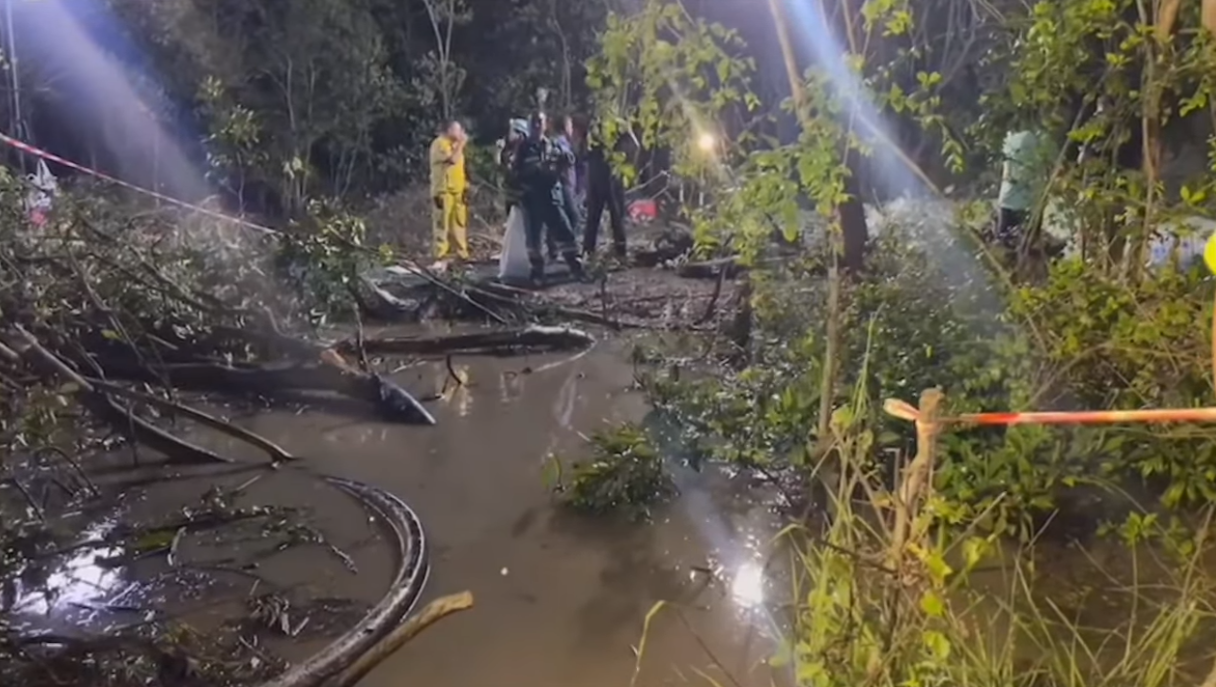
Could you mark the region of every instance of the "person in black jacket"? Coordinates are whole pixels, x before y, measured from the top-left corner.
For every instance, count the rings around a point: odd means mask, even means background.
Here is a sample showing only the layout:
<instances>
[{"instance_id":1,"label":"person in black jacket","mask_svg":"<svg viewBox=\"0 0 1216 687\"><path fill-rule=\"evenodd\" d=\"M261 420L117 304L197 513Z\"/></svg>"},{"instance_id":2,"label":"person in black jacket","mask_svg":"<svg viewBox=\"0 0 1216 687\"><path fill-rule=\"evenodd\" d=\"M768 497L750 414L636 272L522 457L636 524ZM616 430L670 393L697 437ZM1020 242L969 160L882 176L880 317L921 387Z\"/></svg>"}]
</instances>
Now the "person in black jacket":
<instances>
[{"instance_id":1,"label":"person in black jacket","mask_svg":"<svg viewBox=\"0 0 1216 687\"><path fill-rule=\"evenodd\" d=\"M513 207L519 204L522 191L513 172L514 166L514 159L517 154L522 143L528 136L528 123L526 119L510 119L508 127L508 133L506 137L498 142L499 152L499 164L504 174L505 210L508 215Z\"/></svg>"},{"instance_id":2,"label":"person in black jacket","mask_svg":"<svg viewBox=\"0 0 1216 687\"><path fill-rule=\"evenodd\" d=\"M623 182L611 168L610 157L611 153L601 142L588 140L588 132L585 127L578 135L586 144L587 191L585 225L583 237L583 255L593 255L597 247L600 224L603 213L607 208L612 235L614 252L620 258L626 257L626 240L624 224L625 206Z\"/></svg>"},{"instance_id":3,"label":"person in black jacket","mask_svg":"<svg viewBox=\"0 0 1216 687\"><path fill-rule=\"evenodd\" d=\"M529 137L529 123L527 119L510 119L507 139L500 142L499 163L506 173L505 185L506 201L505 209L508 216L513 206L519 204L522 191L519 185L519 181L513 171L513 162L522 144ZM559 251L551 232L546 231L544 236L549 261L556 261Z\"/></svg>"},{"instance_id":4,"label":"person in black jacket","mask_svg":"<svg viewBox=\"0 0 1216 687\"><path fill-rule=\"evenodd\" d=\"M543 233L548 232L574 275L580 279L583 275L583 268L574 244L574 235L564 207L564 200L560 177L561 170L573 164L569 152L545 135L545 114L537 112L529 119L529 135L521 144L514 157L512 171L521 191L521 205L525 212L527 250L532 268L530 277L534 283L543 282L545 262L541 249Z\"/></svg>"}]
</instances>

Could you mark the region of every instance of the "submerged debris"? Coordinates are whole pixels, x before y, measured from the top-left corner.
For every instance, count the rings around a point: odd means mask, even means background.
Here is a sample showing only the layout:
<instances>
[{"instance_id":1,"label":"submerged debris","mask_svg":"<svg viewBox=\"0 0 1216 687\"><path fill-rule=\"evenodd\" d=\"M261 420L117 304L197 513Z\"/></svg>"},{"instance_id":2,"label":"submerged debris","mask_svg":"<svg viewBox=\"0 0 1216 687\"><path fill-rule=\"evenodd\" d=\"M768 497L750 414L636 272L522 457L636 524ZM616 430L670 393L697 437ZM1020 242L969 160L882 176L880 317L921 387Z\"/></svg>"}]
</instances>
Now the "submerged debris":
<instances>
[{"instance_id":1,"label":"submerged debris","mask_svg":"<svg viewBox=\"0 0 1216 687\"><path fill-rule=\"evenodd\" d=\"M336 598L315 598L314 590L281 588L268 577L254 572L260 567L257 550L243 551L237 544L245 539L276 541L275 552L303 545L323 547L351 573L358 573L352 558L329 540L302 509L238 503L250 480L234 473L234 489L220 481L204 490L197 502L182 507L178 513L143 521L128 486L102 487L83 511L53 514L59 526L54 531L36 527L28 537L6 529L0 583L0 684L137 686L150 685L255 685L279 673L287 665L272 639L334 638L359 622L366 609L362 602ZM246 597L243 605L234 602L237 595Z\"/></svg>"}]
</instances>

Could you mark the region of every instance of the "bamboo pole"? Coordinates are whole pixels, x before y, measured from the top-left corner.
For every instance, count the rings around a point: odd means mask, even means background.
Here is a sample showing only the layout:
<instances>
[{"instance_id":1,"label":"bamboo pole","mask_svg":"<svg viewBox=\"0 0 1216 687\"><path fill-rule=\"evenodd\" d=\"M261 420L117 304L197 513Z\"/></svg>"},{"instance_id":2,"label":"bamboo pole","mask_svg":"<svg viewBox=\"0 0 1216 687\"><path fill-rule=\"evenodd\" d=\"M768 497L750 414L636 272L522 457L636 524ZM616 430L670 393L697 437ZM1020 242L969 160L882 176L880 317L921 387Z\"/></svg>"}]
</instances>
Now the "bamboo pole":
<instances>
[{"instance_id":1,"label":"bamboo pole","mask_svg":"<svg viewBox=\"0 0 1216 687\"><path fill-rule=\"evenodd\" d=\"M410 618L357 659L353 664L326 683L325 687L354 687L374 669L390 656L424 630L448 615L472 608L474 603L472 594L468 591L442 597L431 602L418 613Z\"/></svg>"}]
</instances>

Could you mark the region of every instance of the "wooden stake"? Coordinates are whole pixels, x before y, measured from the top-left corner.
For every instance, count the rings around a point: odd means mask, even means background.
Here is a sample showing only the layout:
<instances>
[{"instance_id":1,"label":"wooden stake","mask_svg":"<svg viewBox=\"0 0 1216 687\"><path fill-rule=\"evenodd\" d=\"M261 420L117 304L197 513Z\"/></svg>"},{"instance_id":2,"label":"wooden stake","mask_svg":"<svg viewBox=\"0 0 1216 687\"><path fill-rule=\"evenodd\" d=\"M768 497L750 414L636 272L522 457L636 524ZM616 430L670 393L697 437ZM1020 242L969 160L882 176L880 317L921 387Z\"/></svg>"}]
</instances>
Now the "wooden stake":
<instances>
[{"instance_id":1,"label":"wooden stake","mask_svg":"<svg viewBox=\"0 0 1216 687\"><path fill-rule=\"evenodd\" d=\"M926 493L931 489L930 479L936 458L936 443L941 431L939 417L944 394L940 389L932 388L922 392L914 420L917 434L917 451L915 457L905 469L898 490L891 548L889 555L890 567L897 570L901 568L905 549L915 534L912 529L917 513ZM891 403L888 412L896 409Z\"/></svg>"},{"instance_id":2,"label":"wooden stake","mask_svg":"<svg viewBox=\"0 0 1216 687\"><path fill-rule=\"evenodd\" d=\"M424 630L448 615L472 608L474 601L471 592L466 591L442 597L431 602L417 614L407 619L396 629L356 660L353 664L326 683L326 687L353 687L381 663Z\"/></svg>"}]
</instances>

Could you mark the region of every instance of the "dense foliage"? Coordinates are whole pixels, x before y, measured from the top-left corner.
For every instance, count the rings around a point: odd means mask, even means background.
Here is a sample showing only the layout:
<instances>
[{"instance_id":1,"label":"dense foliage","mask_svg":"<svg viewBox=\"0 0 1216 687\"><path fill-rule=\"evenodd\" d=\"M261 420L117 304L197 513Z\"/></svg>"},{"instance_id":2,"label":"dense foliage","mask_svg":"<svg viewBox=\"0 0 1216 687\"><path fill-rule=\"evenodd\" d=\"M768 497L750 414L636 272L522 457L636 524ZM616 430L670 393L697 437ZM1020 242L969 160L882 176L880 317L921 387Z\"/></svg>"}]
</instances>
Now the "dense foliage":
<instances>
[{"instance_id":1,"label":"dense foliage","mask_svg":"<svg viewBox=\"0 0 1216 687\"><path fill-rule=\"evenodd\" d=\"M11 98L2 105L4 122L19 114L35 143L148 186L175 184L176 147L182 147L191 166L203 168L232 201L257 212L302 216L310 197L358 198L397 191L410 182L424 180L426 147L443 118L463 117L479 142L487 145L505 133L507 119L535 106L538 88L549 90L548 106L566 112L581 108L586 97L583 62L592 52L609 3L513 2L442 0L279 3L218 0L168 0L152 4L115 0L105 3L57 3L51 8L17 6L19 77L24 97L16 114ZM96 62L89 72L52 54L52 37L80 33L79 56ZM168 134L159 140L147 134L158 126ZM97 82L93 88L81 88L83 79Z\"/></svg>"},{"instance_id":2,"label":"dense foliage","mask_svg":"<svg viewBox=\"0 0 1216 687\"><path fill-rule=\"evenodd\" d=\"M775 476L796 474L831 517L803 535L797 621L789 652L800 684L1184 684L1200 680L1186 648L1210 617L1210 589L1190 575L1207 533L1206 507L1216 486L1210 431L1202 426L1148 426L949 428L942 436L883 411L920 397L949 415L973 411L1191 407L1211 399L1211 276L1179 256L1207 207L1216 161L1182 154L1212 131L1194 114L1208 107L1213 46L1197 5L1071 2L979 9L970 27L994 48L969 66L978 97L957 107L944 98L949 64L917 27L937 20L928 4L873 1L826 6L824 24L835 28L844 57L821 53L806 70L787 52L791 98L768 103L728 77L750 73L736 36L715 26L686 22L672 4L655 0L629 22L611 23L597 64L605 110L648 132L687 130L689 112L724 122L744 111L762 120L783 107L798 119L798 138L733 136L716 173L698 180L715 188L708 205L693 209L703 247L735 246L756 265L745 290L754 315L749 337L717 347L718 365L649 375L646 384L660 411L675 417L695 455ZM1000 161L1005 133L1034 128L1051 141L1054 156L1032 214L1045 219L1051 239L1032 232L1014 251L982 244L991 208L940 212L931 202L891 220L886 232L862 225L865 259L857 257L857 177L892 167L889 133L911 127L940 144L944 168L962 175L969 192L993 193L990 160ZM1013 567L1013 589L979 589L969 571L1012 541L1089 536L1101 530L1132 550L1148 539L1178 571L1149 617L1122 618L1124 655L1110 655L1066 616L1056 596L1041 600L1034 566ZM775 232L816 246L774 268L771 238ZM653 72L647 87L629 90L628 108L620 105L622 85ZM899 164L923 180L942 179L905 158ZM972 609L993 605L996 625L970 617ZM1133 583L1128 594L1133 614L1148 592ZM654 17L670 17L666 34L653 30ZM775 2L771 14L779 28L787 22Z\"/></svg>"}]
</instances>

